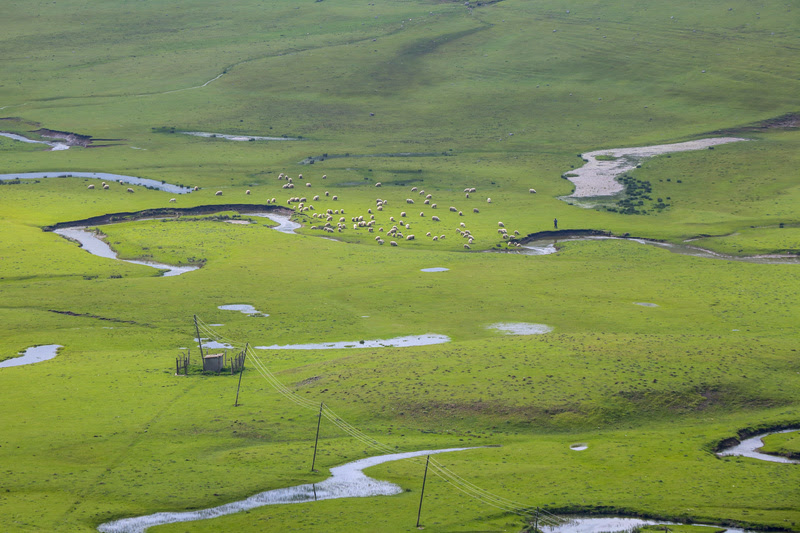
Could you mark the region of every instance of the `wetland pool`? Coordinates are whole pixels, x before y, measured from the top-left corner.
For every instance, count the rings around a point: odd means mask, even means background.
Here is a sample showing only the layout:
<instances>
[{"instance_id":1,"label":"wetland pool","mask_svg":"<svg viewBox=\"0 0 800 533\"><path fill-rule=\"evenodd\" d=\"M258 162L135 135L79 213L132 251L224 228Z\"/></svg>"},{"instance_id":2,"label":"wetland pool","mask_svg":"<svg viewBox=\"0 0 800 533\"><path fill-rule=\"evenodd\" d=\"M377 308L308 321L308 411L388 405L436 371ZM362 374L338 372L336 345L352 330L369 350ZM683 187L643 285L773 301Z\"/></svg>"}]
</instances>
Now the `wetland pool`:
<instances>
[{"instance_id":1,"label":"wetland pool","mask_svg":"<svg viewBox=\"0 0 800 533\"><path fill-rule=\"evenodd\" d=\"M58 349L64 347L56 344L51 345L44 345L27 348L20 356L0 362L0 368L28 365L52 359L57 355Z\"/></svg>"}]
</instances>

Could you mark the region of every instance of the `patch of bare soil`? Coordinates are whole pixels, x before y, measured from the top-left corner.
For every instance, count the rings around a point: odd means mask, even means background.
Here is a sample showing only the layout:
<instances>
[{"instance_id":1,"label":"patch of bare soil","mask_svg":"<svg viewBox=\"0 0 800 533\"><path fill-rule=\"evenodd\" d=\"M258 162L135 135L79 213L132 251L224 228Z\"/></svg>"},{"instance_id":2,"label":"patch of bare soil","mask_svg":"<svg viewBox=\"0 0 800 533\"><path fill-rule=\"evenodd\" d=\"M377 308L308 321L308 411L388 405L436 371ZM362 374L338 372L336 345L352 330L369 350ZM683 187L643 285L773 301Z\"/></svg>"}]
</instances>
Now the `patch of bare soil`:
<instances>
[{"instance_id":1,"label":"patch of bare soil","mask_svg":"<svg viewBox=\"0 0 800 533\"><path fill-rule=\"evenodd\" d=\"M768 119L751 124L733 128L715 131L714 134L719 134L732 135L751 132L763 132L776 129L785 130L800 128L800 113L789 113L781 116Z\"/></svg>"}]
</instances>

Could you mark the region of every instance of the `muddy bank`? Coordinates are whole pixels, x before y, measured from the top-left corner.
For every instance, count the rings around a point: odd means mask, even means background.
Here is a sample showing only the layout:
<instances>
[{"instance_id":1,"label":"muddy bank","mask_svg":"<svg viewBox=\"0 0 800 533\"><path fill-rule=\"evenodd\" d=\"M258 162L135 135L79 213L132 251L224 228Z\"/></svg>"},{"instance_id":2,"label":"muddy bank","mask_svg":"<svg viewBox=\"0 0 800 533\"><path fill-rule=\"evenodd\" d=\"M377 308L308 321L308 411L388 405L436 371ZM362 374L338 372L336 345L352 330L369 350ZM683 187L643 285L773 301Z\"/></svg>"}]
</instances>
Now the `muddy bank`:
<instances>
[{"instance_id":1,"label":"muddy bank","mask_svg":"<svg viewBox=\"0 0 800 533\"><path fill-rule=\"evenodd\" d=\"M0 362L0 368L28 365L52 359L57 355L58 349L64 346L54 344L52 345L46 345L31 347L25 350L20 356Z\"/></svg>"},{"instance_id":2,"label":"muddy bank","mask_svg":"<svg viewBox=\"0 0 800 533\"><path fill-rule=\"evenodd\" d=\"M104 533L141 533L150 527L172 523L193 521L214 518L244 511L267 505L300 503L342 498L381 496L388 496L401 493L403 489L395 484L370 478L362 472L366 468L392 461L449 452L468 450L474 448L449 448L451 449L427 450L370 457L352 462L330 469L331 477L319 483L302 485L262 492L243 500L201 510L182 512L164 512L138 517L117 520L100 525L97 530Z\"/></svg>"},{"instance_id":3,"label":"muddy bank","mask_svg":"<svg viewBox=\"0 0 800 533\"><path fill-rule=\"evenodd\" d=\"M70 146L68 144L62 143L43 141L35 140L21 135L8 132L0 132L0 136L8 138L16 141L25 143L30 144L42 144L50 146L50 151L57 151L69 149Z\"/></svg>"},{"instance_id":4,"label":"muddy bank","mask_svg":"<svg viewBox=\"0 0 800 533\"><path fill-rule=\"evenodd\" d=\"M563 230L542 231L529 234L524 237L510 240L513 242L517 242L523 245L527 244L533 241L553 239L558 240L564 240L590 236L612 236L611 232L602 230L586 229L567 229Z\"/></svg>"},{"instance_id":5,"label":"muddy bank","mask_svg":"<svg viewBox=\"0 0 800 533\"><path fill-rule=\"evenodd\" d=\"M152 189L159 190L176 194L187 194L192 192L192 188L179 185L175 185L160 181L144 178L100 172L51 171L49 172L30 172L7 174L0 174L0 180L4 181L28 179L69 178L82 178L95 179L141 186Z\"/></svg>"},{"instance_id":6,"label":"muddy bank","mask_svg":"<svg viewBox=\"0 0 800 533\"><path fill-rule=\"evenodd\" d=\"M615 179L624 173L634 169L645 159L664 154L705 149L724 144L743 141L748 139L733 137L717 137L679 143L638 147L605 149L579 154L585 163L582 167L566 172L563 176L575 185L575 192L563 198L586 198L608 196L612 196L623 191L624 186Z\"/></svg>"},{"instance_id":7,"label":"muddy bank","mask_svg":"<svg viewBox=\"0 0 800 533\"><path fill-rule=\"evenodd\" d=\"M289 215L295 212L282 206L253 204L220 204L218 205L204 205L186 208L156 208L133 212L124 212L101 215L73 221L61 222L41 228L45 231L54 231L58 229L86 226L101 225L133 221L150 218L175 218L186 215L202 215L213 214L228 211L234 211L241 214L245 214L256 210L273 213L279 215Z\"/></svg>"}]
</instances>

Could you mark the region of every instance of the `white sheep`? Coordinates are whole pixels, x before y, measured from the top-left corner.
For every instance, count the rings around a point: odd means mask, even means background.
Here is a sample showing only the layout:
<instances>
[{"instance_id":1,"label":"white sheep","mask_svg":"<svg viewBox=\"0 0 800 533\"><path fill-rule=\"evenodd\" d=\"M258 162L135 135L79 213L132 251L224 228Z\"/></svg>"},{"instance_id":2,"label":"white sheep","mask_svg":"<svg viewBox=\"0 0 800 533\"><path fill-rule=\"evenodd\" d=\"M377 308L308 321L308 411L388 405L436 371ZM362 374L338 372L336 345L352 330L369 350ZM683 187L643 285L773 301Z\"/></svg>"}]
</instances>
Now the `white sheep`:
<instances>
[{"instance_id":1,"label":"white sheep","mask_svg":"<svg viewBox=\"0 0 800 533\"><path fill-rule=\"evenodd\" d=\"M194 186L192 190L194 191L198 191L199 189L199 187L198 186Z\"/></svg>"},{"instance_id":2,"label":"white sheep","mask_svg":"<svg viewBox=\"0 0 800 533\"><path fill-rule=\"evenodd\" d=\"M479 213L479 210L477 208L473 208L473 213Z\"/></svg>"},{"instance_id":3,"label":"white sheep","mask_svg":"<svg viewBox=\"0 0 800 533\"><path fill-rule=\"evenodd\" d=\"M487 203L492 203L492 202L491 198L487 198Z\"/></svg>"},{"instance_id":4,"label":"white sheep","mask_svg":"<svg viewBox=\"0 0 800 533\"><path fill-rule=\"evenodd\" d=\"M460 216L464 216L462 211L458 211L458 215Z\"/></svg>"},{"instance_id":5,"label":"white sheep","mask_svg":"<svg viewBox=\"0 0 800 533\"><path fill-rule=\"evenodd\" d=\"M452 206L450 206L449 209L450 212L456 212L458 211L456 207Z\"/></svg>"},{"instance_id":6,"label":"white sheep","mask_svg":"<svg viewBox=\"0 0 800 533\"><path fill-rule=\"evenodd\" d=\"M409 240L414 240L415 236L413 234L409 234L411 235L405 236L406 240L411 241Z\"/></svg>"},{"instance_id":7,"label":"white sheep","mask_svg":"<svg viewBox=\"0 0 800 533\"><path fill-rule=\"evenodd\" d=\"M326 197L329 196L329 192L327 191L325 191L325 195Z\"/></svg>"},{"instance_id":8,"label":"white sheep","mask_svg":"<svg viewBox=\"0 0 800 533\"><path fill-rule=\"evenodd\" d=\"M404 211L402 211L400 215L402 217L406 217L407 215L408 214Z\"/></svg>"},{"instance_id":9,"label":"white sheep","mask_svg":"<svg viewBox=\"0 0 800 533\"><path fill-rule=\"evenodd\" d=\"M93 184L89 184L91 185L88 185L87 189L91 190L96 188L95 187Z\"/></svg>"},{"instance_id":10,"label":"white sheep","mask_svg":"<svg viewBox=\"0 0 800 533\"><path fill-rule=\"evenodd\" d=\"M438 208L437 207L437 204L433 203L432 205L431 203L431 208L434 209Z\"/></svg>"},{"instance_id":11,"label":"white sheep","mask_svg":"<svg viewBox=\"0 0 800 533\"><path fill-rule=\"evenodd\" d=\"M406 200L407 204L414 204L414 200L409 198L409 199Z\"/></svg>"},{"instance_id":12,"label":"white sheep","mask_svg":"<svg viewBox=\"0 0 800 533\"><path fill-rule=\"evenodd\" d=\"M419 189L416 187L412 187L411 190L413 192L415 192Z\"/></svg>"},{"instance_id":13,"label":"white sheep","mask_svg":"<svg viewBox=\"0 0 800 533\"><path fill-rule=\"evenodd\" d=\"M393 241L390 241L390 245L395 247L398 246L397 242Z\"/></svg>"},{"instance_id":14,"label":"white sheep","mask_svg":"<svg viewBox=\"0 0 800 533\"><path fill-rule=\"evenodd\" d=\"M425 198L424 203L425 205L429 205L430 204L430 200L426 199Z\"/></svg>"},{"instance_id":15,"label":"white sheep","mask_svg":"<svg viewBox=\"0 0 800 533\"><path fill-rule=\"evenodd\" d=\"M327 176L326 175L322 175L322 179L327 179Z\"/></svg>"},{"instance_id":16,"label":"white sheep","mask_svg":"<svg viewBox=\"0 0 800 533\"><path fill-rule=\"evenodd\" d=\"M498 222L498 226L501 227L505 227L503 223L504 222Z\"/></svg>"},{"instance_id":17,"label":"white sheep","mask_svg":"<svg viewBox=\"0 0 800 533\"><path fill-rule=\"evenodd\" d=\"M313 201L318 201L320 197L318 196L320 195L316 195L313 197Z\"/></svg>"},{"instance_id":18,"label":"white sheep","mask_svg":"<svg viewBox=\"0 0 800 533\"><path fill-rule=\"evenodd\" d=\"M110 188L108 184L104 184L103 187L104 190L108 190Z\"/></svg>"},{"instance_id":19,"label":"white sheep","mask_svg":"<svg viewBox=\"0 0 800 533\"><path fill-rule=\"evenodd\" d=\"M127 188L127 192L130 193L134 193L134 190L131 188Z\"/></svg>"},{"instance_id":20,"label":"white sheep","mask_svg":"<svg viewBox=\"0 0 800 533\"><path fill-rule=\"evenodd\" d=\"M375 185L375 187L380 187L382 186L381 182L377 182Z\"/></svg>"},{"instance_id":21,"label":"white sheep","mask_svg":"<svg viewBox=\"0 0 800 533\"><path fill-rule=\"evenodd\" d=\"M460 228L461 227L465 228L466 227L465 223L461 222L460 224Z\"/></svg>"},{"instance_id":22,"label":"white sheep","mask_svg":"<svg viewBox=\"0 0 800 533\"><path fill-rule=\"evenodd\" d=\"M437 222L441 221L440 220L438 216L432 216L432 221Z\"/></svg>"},{"instance_id":23,"label":"white sheep","mask_svg":"<svg viewBox=\"0 0 800 533\"><path fill-rule=\"evenodd\" d=\"M395 220L393 216L390 216L389 220L392 222L395 222Z\"/></svg>"},{"instance_id":24,"label":"white sheep","mask_svg":"<svg viewBox=\"0 0 800 533\"><path fill-rule=\"evenodd\" d=\"M464 244L464 248L466 249L470 249L470 248L469 244Z\"/></svg>"},{"instance_id":25,"label":"white sheep","mask_svg":"<svg viewBox=\"0 0 800 533\"><path fill-rule=\"evenodd\" d=\"M420 212L419 215L420 217L424 217L424 215L425 217L424 212Z\"/></svg>"},{"instance_id":26,"label":"white sheep","mask_svg":"<svg viewBox=\"0 0 800 533\"><path fill-rule=\"evenodd\" d=\"M337 201L338 200L338 196L334 195L332 198L333 201Z\"/></svg>"},{"instance_id":27,"label":"white sheep","mask_svg":"<svg viewBox=\"0 0 800 533\"><path fill-rule=\"evenodd\" d=\"M431 232L427 232L426 235L428 237L432 236L431 235Z\"/></svg>"},{"instance_id":28,"label":"white sheep","mask_svg":"<svg viewBox=\"0 0 800 533\"><path fill-rule=\"evenodd\" d=\"M532 188L530 190L529 188L529 193L534 194L536 193L536 190Z\"/></svg>"},{"instance_id":29,"label":"white sheep","mask_svg":"<svg viewBox=\"0 0 800 533\"><path fill-rule=\"evenodd\" d=\"M172 198L168 201L171 203L175 203L176 202L176 198Z\"/></svg>"},{"instance_id":30,"label":"white sheep","mask_svg":"<svg viewBox=\"0 0 800 533\"><path fill-rule=\"evenodd\" d=\"M245 194L248 195L250 195L251 194L251 190L246 190Z\"/></svg>"},{"instance_id":31,"label":"white sheep","mask_svg":"<svg viewBox=\"0 0 800 533\"><path fill-rule=\"evenodd\" d=\"M310 187L312 186L311 183L306 183L305 185L306 187Z\"/></svg>"},{"instance_id":32,"label":"white sheep","mask_svg":"<svg viewBox=\"0 0 800 533\"><path fill-rule=\"evenodd\" d=\"M433 236L432 240L434 241L438 241L438 236Z\"/></svg>"}]
</instances>

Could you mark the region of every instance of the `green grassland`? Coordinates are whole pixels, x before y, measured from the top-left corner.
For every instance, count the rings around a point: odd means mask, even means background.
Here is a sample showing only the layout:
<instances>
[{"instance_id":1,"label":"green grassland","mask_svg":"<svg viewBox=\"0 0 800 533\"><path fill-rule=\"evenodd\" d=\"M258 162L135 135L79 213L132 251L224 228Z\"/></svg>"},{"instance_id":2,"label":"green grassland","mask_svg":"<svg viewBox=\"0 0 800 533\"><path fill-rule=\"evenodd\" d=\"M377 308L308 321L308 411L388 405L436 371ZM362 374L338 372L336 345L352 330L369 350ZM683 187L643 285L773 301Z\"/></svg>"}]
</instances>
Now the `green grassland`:
<instances>
[{"instance_id":1,"label":"green grassland","mask_svg":"<svg viewBox=\"0 0 800 533\"><path fill-rule=\"evenodd\" d=\"M761 124L799 111L796 4L714 0L702 3L505 1L484 5L428 1L216 2L9 2L0 18L0 66L0 130L28 135L39 127L93 136L95 147L54 151L0 137L0 173L103 171L200 187L181 195L114 183L104 191L96 180L57 177L0 184L0 361L34 345L62 344L53 361L0 370L0 526L3 531L90 531L115 518L217 506L265 490L324 480L330 467L378 453L323 422L316 473L310 472L316 416L281 397L248 365L238 408L233 406L238 375L174 375L174 358L188 347L195 357L193 314L227 338L257 346L376 339L431 333L450 336L448 344L402 348L326 350L256 350L262 360L293 392L328 406L369 435L401 451L462 446L500 445L437 456L441 462L490 493L562 514L597 512L800 532L800 468L713 454L720 441L759 429L800 426L799 281L797 265L757 264L686 256L629 241L566 242L548 257L516 254L497 231L499 223L523 236L552 228L601 230L699 246L738 256L798 252L800 134L794 122ZM424 460L380 464L367 472L404 488L400 495L271 506L212 520L156 527L151 531L408 531L414 529ZM633 215L575 206L558 199L574 188L562 175L581 165L580 152L674 142L720 135L742 136L749 141L653 158L630 173L668 206ZM95 216L174 206L286 203L305 195L315 210L293 213L298 235L275 232L271 220L224 211L215 215L133 221L96 227L121 257L203 267L178 277L160 277L157 269L94 256L42 227ZM525 519L471 499L436 477L427 479L422 523L431 531L522 530ZM486 327L497 322L547 323L552 333L511 337ZM295 138L299 140L238 142L182 135L182 130ZM344 211L346 230L332 234L310 229L327 209ZM374 241L401 218L411 226L395 248ZM767 450L797 453L797 435L768 436ZM251 317L217 307L247 303L269 316ZM375 215L375 232L352 228L351 217ZM283 172L295 178L296 189L284 190ZM412 186L433 195L434 210ZM458 228L475 236L470 251Z\"/></svg>"}]
</instances>

